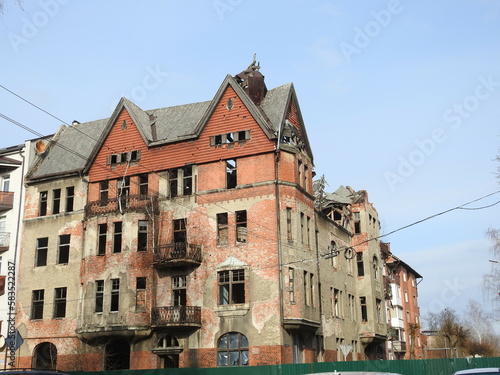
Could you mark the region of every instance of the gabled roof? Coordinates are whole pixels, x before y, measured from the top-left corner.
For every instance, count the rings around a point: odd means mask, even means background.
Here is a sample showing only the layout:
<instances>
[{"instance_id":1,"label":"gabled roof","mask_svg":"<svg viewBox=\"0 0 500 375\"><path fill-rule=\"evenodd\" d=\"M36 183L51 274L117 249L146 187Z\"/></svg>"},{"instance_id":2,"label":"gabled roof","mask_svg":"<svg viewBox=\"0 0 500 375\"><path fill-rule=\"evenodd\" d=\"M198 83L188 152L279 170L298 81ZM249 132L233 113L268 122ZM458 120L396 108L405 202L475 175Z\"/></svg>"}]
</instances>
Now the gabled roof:
<instances>
[{"instance_id":1,"label":"gabled roof","mask_svg":"<svg viewBox=\"0 0 500 375\"><path fill-rule=\"evenodd\" d=\"M90 155L102 133L107 120L103 119L85 123L68 126L61 126L55 135L48 143L46 150L36 158L27 174L27 179L37 179L39 178L78 172L83 169Z\"/></svg>"},{"instance_id":2,"label":"gabled roof","mask_svg":"<svg viewBox=\"0 0 500 375\"><path fill-rule=\"evenodd\" d=\"M21 161L13 159L8 157L2 156L0 156L0 165L3 166L15 167L21 165L22 163Z\"/></svg>"},{"instance_id":3,"label":"gabled roof","mask_svg":"<svg viewBox=\"0 0 500 375\"><path fill-rule=\"evenodd\" d=\"M39 156L28 173L28 179L37 179L66 173L87 172L105 142L108 135L123 110L128 112L147 146L152 147L196 138L200 135L216 108L223 95L229 87L233 89L267 136L271 139L276 139L285 125L288 106L293 100L301 125L303 123L294 88L291 83L269 90L260 106L256 105L238 83L234 77L227 75L212 100L208 101L148 110L144 110L126 98L121 98L110 118L69 126L62 126L54 136L43 154ZM303 130L307 150L312 158L309 144L304 128Z\"/></svg>"}]
</instances>

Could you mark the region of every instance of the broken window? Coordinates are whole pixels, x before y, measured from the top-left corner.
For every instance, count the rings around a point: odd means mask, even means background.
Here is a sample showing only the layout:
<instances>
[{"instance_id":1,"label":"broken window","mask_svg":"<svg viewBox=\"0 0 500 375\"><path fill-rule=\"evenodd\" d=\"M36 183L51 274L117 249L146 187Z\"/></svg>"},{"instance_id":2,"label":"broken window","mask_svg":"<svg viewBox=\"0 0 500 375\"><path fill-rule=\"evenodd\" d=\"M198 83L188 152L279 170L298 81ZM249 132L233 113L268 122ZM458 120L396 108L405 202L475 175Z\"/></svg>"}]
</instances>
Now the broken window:
<instances>
[{"instance_id":1,"label":"broken window","mask_svg":"<svg viewBox=\"0 0 500 375\"><path fill-rule=\"evenodd\" d=\"M173 286L172 284L173 298L173 302L174 306L186 306L187 302L187 295L186 291L187 283L187 277L185 276L177 276L172 278Z\"/></svg>"},{"instance_id":2,"label":"broken window","mask_svg":"<svg viewBox=\"0 0 500 375\"><path fill-rule=\"evenodd\" d=\"M139 220L138 223L138 238L137 251L141 252L142 251L147 251L148 241L148 221L146 220Z\"/></svg>"},{"instance_id":3,"label":"broken window","mask_svg":"<svg viewBox=\"0 0 500 375\"><path fill-rule=\"evenodd\" d=\"M341 317L340 295L340 290L336 289L333 288L333 294L332 299L333 297L332 304L333 302L332 308L332 312L334 317Z\"/></svg>"},{"instance_id":4,"label":"broken window","mask_svg":"<svg viewBox=\"0 0 500 375\"><path fill-rule=\"evenodd\" d=\"M311 224L311 219L308 215L306 221L306 242L308 246L310 246L310 242L311 234L310 236Z\"/></svg>"},{"instance_id":5,"label":"broken window","mask_svg":"<svg viewBox=\"0 0 500 375\"><path fill-rule=\"evenodd\" d=\"M122 250L122 222L116 222L114 223L113 242L113 253L120 253Z\"/></svg>"},{"instance_id":6,"label":"broken window","mask_svg":"<svg viewBox=\"0 0 500 375\"><path fill-rule=\"evenodd\" d=\"M292 241L293 240L292 233L292 208L288 207L286 209L286 213L287 231L287 239L288 241Z\"/></svg>"},{"instance_id":7,"label":"broken window","mask_svg":"<svg viewBox=\"0 0 500 375\"><path fill-rule=\"evenodd\" d=\"M108 202L109 182L107 181L101 181L100 184L100 206L106 206Z\"/></svg>"},{"instance_id":8,"label":"broken window","mask_svg":"<svg viewBox=\"0 0 500 375\"><path fill-rule=\"evenodd\" d=\"M382 323L382 303L380 299L376 299L376 319L377 323Z\"/></svg>"},{"instance_id":9,"label":"broken window","mask_svg":"<svg viewBox=\"0 0 500 375\"><path fill-rule=\"evenodd\" d=\"M217 348L217 357L218 355L217 363L219 367L232 366L244 366L249 365L249 353L248 346L249 348L248 340L245 335L237 332L230 332L221 336L218 341Z\"/></svg>"},{"instance_id":10,"label":"broken window","mask_svg":"<svg viewBox=\"0 0 500 375\"><path fill-rule=\"evenodd\" d=\"M248 211L245 210L241 211L236 211L236 241L240 243L246 243L247 241L247 212Z\"/></svg>"},{"instance_id":11,"label":"broken window","mask_svg":"<svg viewBox=\"0 0 500 375\"><path fill-rule=\"evenodd\" d=\"M137 277L136 280L136 312L143 312L147 310L145 310L146 304L146 292L147 286L146 281L146 277Z\"/></svg>"},{"instance_id":12,"label":"broken window","mask_svg":"<svg viewBox=\"0 0 500 375\"><path fill-rule=\"evenodd\" d=\"M302 244L305 244L305 215L302 211L300 214L300 218L301 234L301 240Z\"/></svg>"},{"instance_id":13,"label":"broken window","mask_svg":"<svg viewBox=\"0 0 500 375\"><path fill-rule=\"evenodd\" d=\"M61 194L61 189L54 189L53 192L53 201L52 214L57 214L60 212Z\"/></svg>"},{"instance_id":14,"label":"broken window","mask_svg":"<svg viewBox=\"0 0 500 375\"><path fill-rule=\"evenodd\" d=\"M360 277L364 276L364 265L363 256L363 252L357 252L356 256L357 258L357 268L358 276Z\"/></svg>"},{"instance_id":15,"label":"broken window","mask_svg":"<svg viewBox=\"0 0 500 375\"><path fill-rule=\"evenodd\" d=\"M74 186L71 186L66 188L66 203L65 212L72 212L74 208Z\"/></svg>"},{"instance_id":16,"label":"broken window","mask_svg":"<svg viewBox=\"0 0 500 375\"><path fill-rule=\"evenodd\" d=\"M143 196L148 195L148 175L146 174L142 174L140 175L139 176L139 194Z\"/></svg>"},{"instance_id":17,"label":"broken window","mask_svg":"<svg viewBox=\"0 0 500 375\"><path fill-rule=\"evenodd\" d=\"M378 259L375 255L373 258L373 275L375 280L377 280L379 275L379 270Z\"/></svg>"},{"instance_id":18,"label":"broken window","mask_svg":"<svg viewBox=\"0 0 500 375\"><path fill-rule=\"evenodd\" d=\"M97 313L101 313L103 312L104 292L104 280L96 280L95 285L95 312Z\"/></svg>"},{"instance_id":19,"label":"broken window","mask_svg":"<svg viewBox=\"0 0 500 375\"><path fill-rule=\"evenodd\" d=\"M128 201L130 190L130 177L126 176L118 180L118 195L119 199L120 209L121 210L128 207Z\"/></svg>"},{"instance_id":20,"label":"broken window","mask_svg":"<svg viewBox=\"0 0 500 375\"><path fill-rule=\"evenodd\" d=\"M217 239L218 245L226 245L228 242L228 214L226 213L220 213L216 215L217 221Z\"/></svg>"},{"instance_id":21,"label":"broken window","mask_svg":"<svg viewBox=\"0 0 500 375\"><path fill-rule=\"evenodd\" d=\"M115 312L119 310L119 306L120 288L120 280L118 279L111 279L111 293L110 306L110 310L111 312Z\"/></svg>"},{"instance_id":22,"label":"broken window","mask_svg":"<svg viewBox=\"0 0 500 375\"><path fill-rule=\"evenodd\" d=\"M40 290L33 290L32 294L32 298L31 319L34 320L38 320L43 319L44 296L44 290L42 289Z\"/></svg>"},{"instance_id":23,"label":"broken window","mask_svg":"<svg viewBox=\"0 0 500 375\"><path fill-rule=\"evenodd\" d=\"M60 264L68 264L69 262L70 246L70 236L71 235L68 234L64 235L60 235L59 238L58 254L57 263Z\"/></svg>"},{"instance_id":24,"label":"broken window","mask_svg":"<svg viewBox=\"0 0 500 375\"><path fill-rule=\"evenodd\" d=\"M363 296L361 297L360 298L361 317L361 321L363 322L367 322L368 320L368 314L367 309L366 298L367 297Z\"/></svg>"},{"instance_id":25,"label":"broken window","mask_svg":"<svg viewBox=\"0 0 500 375\"><path fill-rule=\"evenodd\" d=\"M67 289L66 287L63 287L59 288L55 288L54 295L54 318L64 318L66 315L66 305L67 293Z\"/></svg>"},{"instance_id":26,"label":"broken window","mask_svg":"<svg viewBox=\"0 0 500 375\"><path fill-rule=\"evenodd\" d=\"M40 201L39 206L39 216L45 216L47 213L47 199L48 193L47 191L43 191L39 193L39 197Z\"/></svg>"},{"instance_id":27,"label":"broken window","mask_svg":"<svg viewBox=\"0 0 500 375\"><path fill-rule=\"evenodd\" d=\"M101 223L103 224L98 224L98 240L97 255L104 255L106 250L107 232L107 223Z\"/></svg>"},{"instance_id":28,"label":"broken window","mask_svg":"<svg viewBox=\"0 0 500 375\"><path fill-rule=\"evenodd\" d=\"M187 196L192 194L192 185L193 187L192 178L192 167L193 166L189 165L182 168L183 176L183 195Z\"/></svg>"},{"instance_id":29,"label":"broken window","mask_svg":"<svg viewBox=\"0 0 500 375\"><path fill-rule=\"evenodd\" d=\"M354 228L355 234L359 234L361 233L361 229L360 214L359 212L354 212Z\"/></svg>"},{"instance_id":30,"label":"broken window","mask_svg":"<svg viewBox=\"0 0 500 375\"><path fill-rule=\"evenodd\" d=\"M243 269L236 270L218 271L219 296L219 305L240 304L245 303L245 272Z\"/></svg>"},{"instance_id":31,"label":"broken window","mask_svg":"<svg viewBox=\"0 0 500 375\"><path fill-rule=\"evenodd\" d=\"M226 188L229 189L235 188L237 185L237 180L236 159L230 159L226 160Z\"/></svg>"},{"instance_id":32,"label":"broken window","mask_svg":"<svg viewBox=\"0 0 500 375\"><path fill-rule=\"evenodd\" d=\"M170 197L177 197L178 195L178 170L176 169L172 169L168 171L169 189Z\"/></svg>"},{"instance_id":33,"label":"broken window","mask_svg":"<svg viewBox=\"0 0 500 375\"><path fill-rule=\"evenodd\" d=\"M293 268L289 268L288 271L289 294L290 299L290 303L295 303L295 269Z\"/></svg>"},{"instance_id":34,"label":"broken window","mask_svg":"<svg viewBox=\"0 0 500 375\"><path fill-rule=\"evenodd\" d=\"M186 218L182 218L184 219L177 219L173 221L174 229L174 243L186 243L187 241Z\"/></svg>"},{"instance_id":35,"label":"broken window","mask_svg":"<svg viewBox=\"0 0 500 375\"><path fill-rule=\"evenodd\" d=\"M38 238L37 241L36 255L35 264L36 267L45 266L47 265L48 245L48 238L46 237L44 238Z\"/></svg>"},{"instance_id":36,"label":"broken window","mask_svg":"<svg viewBox=\"0 0 500 375\"><path fill-rule=\"evenodd\" d=\"M240 131L233 132L212 136L210 138L210 146L219 146L225 144L231 144L237 142L243 142L250 139L250 134L251 136L250 130L244 130Z\"/></svg>"}]
</instances>

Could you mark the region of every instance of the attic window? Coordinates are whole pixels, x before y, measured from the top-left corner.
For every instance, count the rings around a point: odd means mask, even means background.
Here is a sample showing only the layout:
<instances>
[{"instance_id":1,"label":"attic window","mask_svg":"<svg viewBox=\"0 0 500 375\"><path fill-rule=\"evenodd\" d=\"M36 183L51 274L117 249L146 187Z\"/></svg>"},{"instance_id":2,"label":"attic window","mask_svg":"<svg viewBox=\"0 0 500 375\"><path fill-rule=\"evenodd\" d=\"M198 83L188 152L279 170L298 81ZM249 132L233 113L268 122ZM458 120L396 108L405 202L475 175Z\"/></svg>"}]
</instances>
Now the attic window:
<instances>
[{"instance_id":1,"label":"attic window","mask_svg":"<svg viewBox=\"0 0 500 375\"><path fill-rule=\"evenodd\" d=\"M233 132L212 136L210 138L210 146L220 146L224 144L233 144L237 142L243 142L251 139L251 134L250 130L245 130L241 131Z\"/></svg>"},{"instance_id":2,"label":"attic window","mask_svg":"<svg viewBox=\"0 0 500 375\"><path fill-rule=\"evenodd\" d=\"M120 153L116 154L108 155L107 161L107 165L114 166L118 165L119 164L124 164L128 162L138 162L141 158L141 151L139 150L135 150L133 151Z\"/></svg>"},{"instance_id":3,"label":"attic window","mask_svg":"<svg viewBox=\"0 0 500 375\"><path fill-rule=\"evenodd\" d=\"M229 111L230 110L234 108L234 98L229 98L227 102L226 107Z\"/></svg>"},{"instance_id":4,"label":"attic window","mask_svg":"<svg viewBox=\"0 0 500 375\"><path fill-rule=\"evenodd\" d=\"M122 124L121 126L122 130L126 130L127 128L127 120L123 120Z\"/></svg>"}]
</instances>

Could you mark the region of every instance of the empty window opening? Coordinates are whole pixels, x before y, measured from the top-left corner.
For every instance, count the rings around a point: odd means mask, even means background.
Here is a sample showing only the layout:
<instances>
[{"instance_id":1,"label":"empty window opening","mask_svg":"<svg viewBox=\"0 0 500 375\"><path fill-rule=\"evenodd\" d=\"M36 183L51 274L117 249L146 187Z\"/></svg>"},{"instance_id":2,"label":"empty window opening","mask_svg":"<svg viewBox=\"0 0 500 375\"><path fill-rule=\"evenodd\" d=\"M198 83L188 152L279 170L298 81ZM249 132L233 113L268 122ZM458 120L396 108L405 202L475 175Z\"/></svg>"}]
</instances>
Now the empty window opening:
<instances>
[{"instance_id":1,"label":"empty window opening","mask_svg":"<svg viewBox=\"0 0 500 375\"><path fill-rule=\"evenodd\" d=\"M73 186L66 188L66 203L65 212L72 212L74 208L74 194L75 194Z\"/></svg>"},{"instance_id":2,"label":"empty window opening","mask_svg":"<svg viewBox=\"0 0 500 375\"><path fill-rule=\"evenodd\" d=\"M235 270L222 271L218 272L219 292L219 305L240 304L245 303L245 273L243 269Z\"/></svg>"},{"instance_id":3,"label":"empty window opening","mask_svg":"<svg viewBox=\"0 0 500 375\"><path fill-rule=\"evenodd\" d=\"M70 246L70 236L71 235L68 234L64 235L60 235L59 237L58 256L57 263L60 264L68 264L69 262Z\"/></svg>"},{"instance_id":4,"label":"empty window opening","mask_svg":"<svg viewBox=\"0 0 500 375\"><path fill-rule=\"evenodd\" d=\"M98 224L98 242L97 255L104 255L106 251L107 233L107 223L101 223L103 224Z\"/></svg>"},{"instance_id":5,"label":"empty window opening","mask_svg":"<svg viewBox=\"0 0 500 375\"><path fill-rule=\"evenodd\" d=\"M40 370L56 370L57 366L57 349L55 345L51 343L47 342L43 342L35 347L34 351L33 360L33 368Z\"/></svg>"},{"instance_id":6,"label":"empty window opening","mask_svg":"<svg viewBox=\"0 0 500 375\"><path fill-rule=\"evenodd\" d=\"M48 192L46 191L42 191L44 192L40 192L39 197L40 201L39 208L39 216L45 216L47 213L47 200Z\"/></svg>"},{"instance_id":7,"label":"empty window opening","mask_svg":"<svg viewBox=\"0 0 500 375\"><path fill-rule=\"evenodd\" d=\"M139 194L143 196L148 195L148 175L146 174L141 174L143 175L139 175Z\"/></svg>"},{"instance_id":8,"label":"empty window opening","mask_svg":"<svg viewBox=\"0 0 500 375\"><path fill-rule=\"evenodd\" d=\"M54 189L53 192L53 203L52 212L53 214L57 214L60 212L61 202L61 189Z\"/></svg>"},{"instance_id":9,"label":"empty window opening","mask_svg":"<svg viewBox=\"0 0 500 375\"><path fill-rule=\"evenodd\" d=\"M44 238L38 238L37 241L36 256L35 263L36 267L45 266L47 265L48 245L48 238L46 237Z\"/></svg>"},{"instance_id":10,"label":"empty window opening","mask_svg":"<svg viewBox=\"0 0 500 375\"><path fill-rule=\"evenodd\" d=\"M138 223L138 238L137 251L141 252L146 251L147 251L148 243L148 221L144 220L139 220Z\"/></svg>"},{"instance_id":11,"label":"empty window opening","mask_svg":"<svg viewBox=\"0 0 500 375\"><path fill-rule=\"evenodd\" d=\"M113 244L113 253L120 253L122 250L122 222L116 222L114 223Z\"/></svg>"},{"instance_id":12,"label":"empty window opening","mask_svg":"<svg viewBox=\"0 0 500 375\"><path fill-rule=\"evenodd\" d=\"M360 298L361 317L361 321L363 322L367 322L368 320L368 314L367 309L366 298L367 297L363 296L361 297Z\"/></svg>"},{"instance_id":13,"label":"empty window opening","mask_svg":"<svg viewBox=\"0 0 500 375\"><path fill-rule=\"evenodd\" d=\"M191 195L193 190L192 175L192 166L190 165L182 168L183 174L183 195Z\"/></svg>"},{"instance_id":14,"label":"empty window opening","mask_svg":"<svg viewBox=\"0 0 500 375\"><path fill-rule=\"evenodd\" d=\"M43 319L44 296L44 291L43 289L41 290L33 290L32 295L32 300L31 319L34 320L38 320Z\"/></svg>"},{"instance_id":15,"label":"empty window opening","mask_svg":"<svg viewBox=\"0 0 500 375\"><path fill-rule=\"evenodd\" d=\"M104 370L126 370L130 368L130 346L125 340L121 339L115 339L108 343L105 348L105 356L104 354L105 361L104 366Z\"/></svg>"},{"instance_id":16,"label":"empty window opening","mask_svg":"<svg viewBox=\"0 0 500 375\"><path fill-rule=\"evenodd\" d=\"M95 312L98 313L102 313L104 304L103 305L104 299L104 280L96 280L95 285Z\"/></svg>"},{"instance_id":17,"label":"empty window opening","mask_svg":"<svg viewBox=\"0 0 500 375\"><path fill-rule=\"evenodd\" d=\"M357 268L358 276L360 277L364 276L364 267L363 256L363 252L358 252L356 253L357 261Z\"/></svg>"},{"instance_id":18,"label":"empty window opening","mask_svg":"<svg viewBox=\"0 0 500 375\"><path fill-rule=\"evenodd\" d=\"M184 219L177 219L173 221L174 229L174 243L186 243L187 241L186 218L182 218Z\"/></svg>"},{"instance_id":19,"label":"empty window opening","mask_svg":"<svg viewBox=\"0 0 500 375\"><path fill-rule=\"evenodd\" d=\"M63 287L59 288L55 288L54 295L54 318L64 318L66 315L66 307L67 293L67 289L66 287Z\"/></svg>"},{"instance_id":20,"label":"empty window opening","mask_svg":"<svg viewBox=\"0 0 500 375\"><path fill-rule=\"evenodd\" d=\"M234 159L228 159L230 160L226 160L226 188L229 189L235 188L237 185L237 171L236 160Z\"/></svg>"},{"instance_id":21,"label":"empty window opening","mask_svg":"<svg viewBox=\"0 0 500 375\"><path fill-rule=\"evenodd\" d=\"M146 277L137 277L136 280L136 312L145 312L146 310L146 292L147 286L146 281Z\"/></svg>"},{"instance_id":22,"label":"empty window opening","mask_svg":"<svg viewBox=\"0 0 500 375\"><path fill-rule=\"evenodd\" d=\"M228 241L228 214L226 213L220 213L216 215L217 223L217 239L218 245L227 245Z\"/></svg>"},{"instance_id":23,"label":"empty window opening","mask_svg":"<svg viewBox=\"0 0 500 375\"><path fill-rule=\"evenodd\" d=\"M289 293L290 303L293 304L295 303L295 269L293 268L289 268L288 271L288 279Z\"/></svg>"},{"instance_id":24,"label":"empty window opening","mask_svg":"<svg viewBox=\"0 0 500 375\"><path fill-rule=\"evenodd\" d=\"M355 212L354 215L354 228L355 234L359 234L361 233L361 229L360 214L359 212Z\"/></svg>"},{"instance_id":25,"label":"empty window opening","mask_svg":"<svg viewBox=\"0 0 500 375\"><path fill-rule=\"evenodd\" d=\"M187 300L187 293L186 289L187 285L187 277L185 276L178 276L172 278L172 286L173 298L174 306L186 306Z\"/></svg>"},{"instance_id":26,"label":"empty window opening","mask_svg":"<svg viewBox=\"0 0 500 375\"><path fill-rule=\"evenodd\" d=\"M111 279L111 292L110 307L110 311L113 312L117 312L119 309L120 286L120 280L118 279Z\"/></svg>"},{"instance_id":27,"label":"empty window opening","mask_svg":"<svg viewBox=\"0 0 500 375\"><path fill-rule=\"evenodd\" d=\"M245 210L241 211L236 211L236 241L240 243L246 243L247 241L247 212L248 211Z\"/></svg>"},{"instance_id":28,"label":"empty window opening","mask_svg":"<svg viewBox=\"0 0 500 375\"><path fill-rule=\"evenodd\" d=\"M287 232L287 239L288 241L292 241L293 240L292 233L292 208L288 207L286 209L286 214Z\"/></svg>"}]
</instances>

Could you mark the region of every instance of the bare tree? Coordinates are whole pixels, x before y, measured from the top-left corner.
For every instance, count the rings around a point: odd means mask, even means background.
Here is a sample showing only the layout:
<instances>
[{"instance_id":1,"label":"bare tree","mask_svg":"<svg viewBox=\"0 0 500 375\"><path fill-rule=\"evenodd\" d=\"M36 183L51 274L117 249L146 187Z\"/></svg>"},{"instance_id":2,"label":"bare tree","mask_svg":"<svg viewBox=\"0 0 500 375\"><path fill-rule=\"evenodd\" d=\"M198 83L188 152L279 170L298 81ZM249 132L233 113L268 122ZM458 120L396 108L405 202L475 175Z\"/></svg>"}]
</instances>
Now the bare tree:
<instances>
[{"instance_id":1,"label":"bare tree","mask_svg":"<svg viewBox=\"0 0 500 375\"><path fill-rule=\"evenodd\" d=\"M442 342L442 348L450 349L453 354L458 355L457 351L465 345L469 335L468 329L463 325L455 311L451 309L445 309L438 313L430 313L426 318L430 330L437 332L439 337L444 339L437 342Z\"/></svg>"},{"instance_id":2,"label":"bare tree","mask_svg":"<svg viewBox=\"0 0 500 375\"><path fill-rule=\"evenodd\" d=\"M471 340L472 340L481 344L486 337L493 332L493 328L491 322L489 314L483 309L482 305L478 302L473 300L469 300L464 315L465 324L467 328L471 333Z\"/></svg>"}]
</instances>

